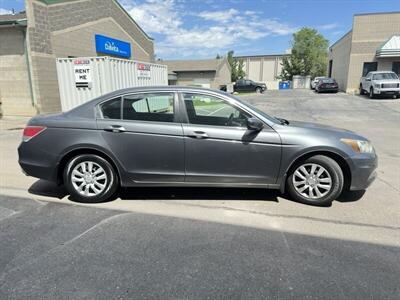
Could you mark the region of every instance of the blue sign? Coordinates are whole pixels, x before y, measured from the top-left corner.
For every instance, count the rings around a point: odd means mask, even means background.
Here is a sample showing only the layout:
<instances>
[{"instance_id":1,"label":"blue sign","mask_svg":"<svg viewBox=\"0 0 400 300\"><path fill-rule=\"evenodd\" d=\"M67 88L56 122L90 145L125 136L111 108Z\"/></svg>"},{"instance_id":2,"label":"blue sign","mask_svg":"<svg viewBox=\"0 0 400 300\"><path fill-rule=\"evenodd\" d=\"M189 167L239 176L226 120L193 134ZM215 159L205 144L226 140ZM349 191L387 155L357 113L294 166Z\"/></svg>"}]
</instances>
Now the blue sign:
<instances>
[{"instance_id":1,"label":"blue sign","mask_svg":"<svg viewBox=\"0 0 400 300\"><path fill-rule=\"evenodd\" d=\"M131 48L130 43L105 36L96 34L95 36L96 52L122 57L129 58L131 57Z\"/></svg>"}]
</instances>

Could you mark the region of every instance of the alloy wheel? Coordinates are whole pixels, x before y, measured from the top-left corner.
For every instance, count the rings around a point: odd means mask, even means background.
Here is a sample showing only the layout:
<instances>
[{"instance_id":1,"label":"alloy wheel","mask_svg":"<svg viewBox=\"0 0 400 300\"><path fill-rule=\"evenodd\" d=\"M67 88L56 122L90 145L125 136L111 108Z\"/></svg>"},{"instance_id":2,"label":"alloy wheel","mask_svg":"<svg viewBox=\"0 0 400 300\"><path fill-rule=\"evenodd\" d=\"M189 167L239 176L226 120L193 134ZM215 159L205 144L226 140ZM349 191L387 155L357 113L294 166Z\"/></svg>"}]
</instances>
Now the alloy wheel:
<instances>
[{"instance_id":1,"label":"alloy wheel","mask_svg":"<svg viewBox=\"0 0 400 300\"><path fill-rule=\"evenodd\" d=\"M96 196L102 193L106 189L108 181L107 175L104 169L100 165L95 162L91 161L83 161L75 166L71 173L71 182L75 190L80 194L87 197L91 197Z\"/></svg>"},{"instance_id":2,"label":"alloy wheel","mask_svg":"<svg viewBox=\"0 0 400 300\"><path fill-rule=\"evenodd\" d=\"M304 197L308 199L314 200L319 199L325 196L329 193L332 188L332 178L329 172L325 168L318 164L314 163L308 163L302 165L297 168L293 174L293 185L297 193Z\"/></svg>"}]
</instances>

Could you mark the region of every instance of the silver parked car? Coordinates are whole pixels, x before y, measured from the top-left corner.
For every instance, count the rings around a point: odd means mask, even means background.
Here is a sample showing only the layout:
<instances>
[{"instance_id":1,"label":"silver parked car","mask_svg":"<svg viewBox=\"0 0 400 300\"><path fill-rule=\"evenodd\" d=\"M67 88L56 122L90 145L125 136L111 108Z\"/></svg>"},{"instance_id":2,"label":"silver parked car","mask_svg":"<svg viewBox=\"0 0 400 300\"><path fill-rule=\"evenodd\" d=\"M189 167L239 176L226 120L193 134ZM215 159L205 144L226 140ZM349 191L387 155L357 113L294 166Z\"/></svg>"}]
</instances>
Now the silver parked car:
<instances>
[{"instance_id":1,"label":"silver parked car","mask_svg":"<svg viewBox=\"0 0 400 300\"><path fill-rule=\"evenodd\" d=\"M345 190L365 190L376 177L377 157L371 143L365 138L350 131L309 123L290 121L270 116L237 98L224 92L200 88L167 86L135 88L121 90L102 96L64 113L53 115L36 116L30 120L23 134L23 140L18 148L20 165L26 174L64 184L73 198L79 201L90 202L105 201L114 195L119 186L129 187L142 186L191 186L248 187L278 189L283 193L286 189L293 199L307 204L328 205Z\"/></svg>"}]
</instances>

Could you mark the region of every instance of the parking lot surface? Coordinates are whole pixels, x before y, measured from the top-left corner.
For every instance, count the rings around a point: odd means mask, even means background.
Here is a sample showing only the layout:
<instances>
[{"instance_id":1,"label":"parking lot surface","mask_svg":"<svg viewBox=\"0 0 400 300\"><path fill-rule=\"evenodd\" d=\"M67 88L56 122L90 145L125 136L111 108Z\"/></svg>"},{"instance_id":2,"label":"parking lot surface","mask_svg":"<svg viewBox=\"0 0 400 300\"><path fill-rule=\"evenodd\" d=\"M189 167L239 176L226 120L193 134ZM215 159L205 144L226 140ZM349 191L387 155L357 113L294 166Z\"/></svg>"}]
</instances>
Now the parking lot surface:
<instances>
[{"instance_id":1,"label":"parking lot surface","mask_svg":"<svg viewBox=\"0 0 400 300\"><path fill-rule=\"evenodd\" d=\"M366 192L346 195L337 200L328 208L307 206L293 202L276 192L257 189L157 188L124 189L116 201L100 204L84 205L70 201L63 188L47 182L24 176L18 167L16 149L21 138L21 128L26 119L7 119L0 122L0 299L47 298L118 298L123 299L142 298L309 298L398 299L400 295L400 193L400 100L371 99L343 94L316 94L308 90L284 91L268 91L264 94L240 97L272 115L288 119L321 123L355 131L371 140L379 156L378 178Z\"/></svg>"}]
</instances>

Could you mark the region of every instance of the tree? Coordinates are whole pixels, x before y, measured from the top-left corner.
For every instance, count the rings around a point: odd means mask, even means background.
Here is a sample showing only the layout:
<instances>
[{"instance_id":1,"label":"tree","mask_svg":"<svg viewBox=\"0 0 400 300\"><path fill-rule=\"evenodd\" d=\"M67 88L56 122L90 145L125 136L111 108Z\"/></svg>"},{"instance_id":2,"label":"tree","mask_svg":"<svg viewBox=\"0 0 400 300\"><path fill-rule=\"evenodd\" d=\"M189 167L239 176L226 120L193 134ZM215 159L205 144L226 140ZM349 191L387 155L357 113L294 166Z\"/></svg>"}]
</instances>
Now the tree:
<instances>
[{"instance_id":1,"label":"tree","mask_svg":"<svg viewBox=\"0 0 400 300\"><path fill-rule=\"evenodd\" d=\"M326 75L327 63L327 58L328 40L315 29L305 27L293 34L292 47L292 51L290 55L283 58L282 67L281 78L285 80L292 80L293 75L310 75L313 77Z\"/></svg>"},{"instance_id":2,"label":"tree","mask_svg":"<svg viewBox=\"0 0 400 300\"><path fill-rule=\"evenodd\" d=\"M234 54L234 50L233 52L232 50L227 53L227 59L229 64L231 68L231 81L234 82L245 77L246 74L245 73L243 69L244 64L243 61L243 60L238 59L233 56Z\"/></svg>"},{"instance_id":3,"label":"tree","mask_svg":"<svg viewBox=\"0 0 400 300\"><path fill-rule=\"evenodd\" d=\"M216 59L221 59L222 58L219 53L216 55Z\"/></svg>"}]
</instances>

